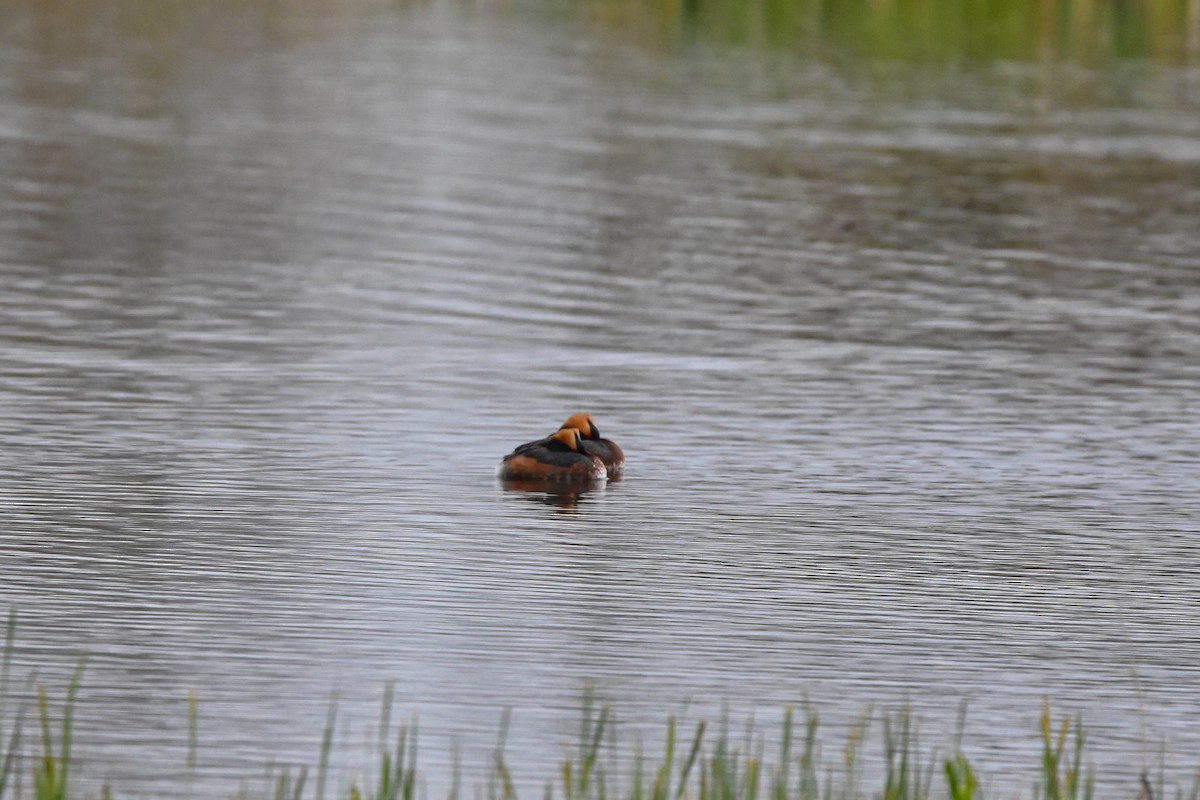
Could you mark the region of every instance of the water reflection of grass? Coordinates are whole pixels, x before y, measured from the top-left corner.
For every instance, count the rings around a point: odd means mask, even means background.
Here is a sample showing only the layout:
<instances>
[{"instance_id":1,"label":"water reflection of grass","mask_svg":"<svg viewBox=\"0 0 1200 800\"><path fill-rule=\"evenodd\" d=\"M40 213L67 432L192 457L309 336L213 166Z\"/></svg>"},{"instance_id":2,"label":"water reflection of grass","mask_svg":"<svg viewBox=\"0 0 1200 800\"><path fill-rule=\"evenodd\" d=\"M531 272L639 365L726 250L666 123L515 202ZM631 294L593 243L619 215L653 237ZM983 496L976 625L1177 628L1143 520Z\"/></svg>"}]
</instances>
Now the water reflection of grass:
<instances>
[{"instance_id":1,"label":"water reflection of grass","mask_svg":"<svg viewBox=\"0 0 1200 800\"><path fill-rule=\"evenodd\" d=\"M880 715L873 726L869 714L852 728L833 767L822 758L818 714L806 707L798 719L792 707L785 710L774 756L767 756L764 732L752 729L735 738L723 723L714 734L703 720L684 732L673 716L667 721L661 751L649 759L618 739L612 711L588 697L583 701L577 742L563 761L558 776L545 783L544 800L914 800L937 798L964 800L982 797L980 775L961 750L961 720L955 743L947 754L921 748L913 715L906 709ZM10 614L0 672L0 800L68 800L71 773L76 764L71 755L72 719L83 665L73 674L57 724L53 724L45 689L38 690L36 706L40 735L30 757L21 759L24 712L13 709L9 683L16 615ZM1084 800L1093 796L1094 775L1085 753L1086 734L1079 720L1062 719L1056 726L1048 706L1041 713L1041 761L1029 771L1035 800ZM415 728L391 723L392 694L390 687L384 693L373 777L329 794L354 800L412 800L423 793ZM266 786L256 792L242 789L241 797L271 797L275 800L324 799L333 740L334 716L332 708L323 735L313 781L307 768L274 770ZM480 800L517 800L518 790L505 756L506 716L484 782L471 793ZM862 767L866 738L872 726L880 732L879 764L868 777ZM1155 781L1143 773L1138 800L1161 800L1168 797L1161 768ZM187 775L194 773L197 744L195 695L189 697ZM1200 798L1200 775L1186 794L1179 788L1170 797ZM459 800L462 790L458 767L447 800ZM32 793L23 791L22 777L31 779ZM107 786L101 796L114 796Z\"/></svg>"},{"instance_id":2,"label":"water reflection of grass","mask_svg":"<svg viewBox=\"0 0 1200 800\"><path fill-rule=\"evenodd\" d=\"M574 11L617 28L671 38L728 42L826 53L830 47L856 56L932 62L1007 60L1063 60L1087 62L1117 58L1149 58L1177 62L1195 61L1200 54L1200 4L1194 0L1143 0L1135 4L1118 0L750 0L567 0Z\"/></svg>"}]
</instances>

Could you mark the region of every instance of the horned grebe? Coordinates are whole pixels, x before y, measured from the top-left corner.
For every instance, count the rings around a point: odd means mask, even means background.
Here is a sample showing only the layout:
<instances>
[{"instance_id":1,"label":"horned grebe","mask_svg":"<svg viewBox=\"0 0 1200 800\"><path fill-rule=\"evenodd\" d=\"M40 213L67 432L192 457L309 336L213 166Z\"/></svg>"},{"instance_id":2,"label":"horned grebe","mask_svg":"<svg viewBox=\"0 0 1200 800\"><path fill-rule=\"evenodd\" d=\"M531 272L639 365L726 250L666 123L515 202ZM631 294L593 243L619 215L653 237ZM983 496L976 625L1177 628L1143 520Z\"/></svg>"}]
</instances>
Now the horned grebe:
<instances>
[{"instance_id":1,"label":"horned grebe","mask_svg":"<svg viewBox=\"0 0 1200 800\"><path fill-rule=\"evenodd\" d=\"M576 428L583 440L584 451L600 458L610 475L621 471L624 465L625 458L622 450L615 442L601 437L594 420L590 414L584 413L578 413L570 416L562 425L562 429Z\"/></svg>"},{"instance_id":2,"label":"horned grebe","mask_svg":"<svg viewBox=\"0 0 1200 800\"><path fill-rule=\"evenodd\" d=\"M587 481L607 478L607 470L600 458L586 453L580 433L576 428L563 428L546 438L521 445L503 459L499 466L498 475L502 480L527 479L553 481Z\"/></svg>"}]
</instances>

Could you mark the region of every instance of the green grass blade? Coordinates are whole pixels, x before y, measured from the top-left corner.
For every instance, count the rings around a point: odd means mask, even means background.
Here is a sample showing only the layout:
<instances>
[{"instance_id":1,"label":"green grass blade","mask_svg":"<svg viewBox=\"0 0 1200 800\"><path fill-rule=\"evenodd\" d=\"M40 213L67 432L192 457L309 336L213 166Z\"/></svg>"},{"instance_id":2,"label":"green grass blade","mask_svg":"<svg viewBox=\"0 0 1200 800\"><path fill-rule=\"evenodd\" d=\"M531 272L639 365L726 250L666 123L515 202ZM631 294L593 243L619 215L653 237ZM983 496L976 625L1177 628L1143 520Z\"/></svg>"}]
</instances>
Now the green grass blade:
<instances>
[{"instance_id":1,"label":"green grass blade","mask_svg":"<svg viewBox=\"0 0 1200 800\"><path fill-rule=\"evenodd\" d=\"M461 786L461 776L462 772L461 763L461 750L457 740L452 742L451 765L452 774L451 777L451 785L448 793L447 800L460 800Z\"/></svg>"},{"instance_id":2,"label":"green grass blade","mask_svg":"<svg viewBox=\"0 0 1200 800\"><path fill-rule=\"evenodd\" d=\"M960 751L953 758L945 760L944 767L947 783L949 800L973 800L978 790L978 781L967 760Z\"/></svg>"},{"instance_id":3,"label":"green grass blade","mask_svg":"<svg viewBox=\"0 0 1200 800\"><path fill-rule=\"evenodd\" d=\"M65 800L68 794L68 784L72 751L73 715L78 692L81 682L86 663L86 658L82 658L69 683L67 698L63 714L59 771L60 775L60 799Z\"/></svg>"},{"instance_id":4,"label":"green grass blade","mask_svg":"<svg viewBox=\"0 0 1200 800\"><path fill-rule=\"evenodd\" d=\"M688 777L700 753L702 742L706 727L706 722L702 721L698 724L697 729L690 752L680 774L679 784L675 796L677 800L682 797L686 789Z\"/></svg>"},{"instance_id":5,"label":"green grass blade","mask_svg":"<svg viewBox=\"0 0 1200 800\"><path fill-rule=\"evenodd\" d=\"M15 642L15 635L17 619L15 607L10 609L7 622L3 651L0 655L0 800L2 800L10 785L10 778L14 773L17 754L20 748L21 731L23 726L23 713L19 711L7 735L8 741L5 745L6 706L8 695L8 687Z\"/></svg>"},{"instance_id":6,"label":"green grass blade","mask_svg":"<svg viewBox=\"0 0 1200 800\"><path fill-rule=\"evenodd\" d=\"M493 753L493 773L499 783L501 800L515 800L517 796L514 783L506 762L505 751L508 732L511 720L511 711L506 709L502 715L498 741Z\"/></svg>"},{"instance_id":7,"label":"green grass blade","mask_svg":"<svg viewBox=\"0 0 1200 800\"><path fill-rule=\"evenodd\" d=\"M324 800L328 770L336 721L337 709L337 700L335 696L330 703L322 736L318 763L317 782L315 792L315 800Z\"/></svg>"},{"instance_id":8,"label":"green grass blade","mask_svg":"<svg viewBox=\"0 0 1200 800\"><path fill-rule=\"evenodd\" d=\"M672 714L668 719L666 743L663 761L657 772L651 795L652 800L667 800L670 796L676 737L676 719Z\"/></svg>"},{"instance_id":9,"label":"green grass blade","mask_svg":"<svg viewBox=\"0 0 1200 800\"><path fill-rule=\"evenodd\" d=\"M7 621L4 647L2 656L0 656L0 724L4 719L5 706L8 696L8 685L13 655L15 648L15 634L17 622L17 616L15 607L10 609Z\"/></svg>"},{"instance_id":10,"label":"green grass blade","mask_svg":"<svg viewBox=\"0 0 1200 800\"><path fill-rule=\"evenodd\" d=\"M390 724L394 698L394 683L390 681L385 683L383 697L381 703L380 720L377 739L379 750L386 752L388 748L388 743L390 736Z\"/></svg>"},{"instance_id":11,"label":"green grass blade","mask_svg":"<svg viewBox=\"0 0 1200 800\"><path fill-rule=\"evenodd\" d=\"M9 780L15 773L16 756L20 749L21 735L23 723L23 712L19 712L10 732L7 746L0 761L0 800L3 799L10 784Z\"/></svg>"}]
</instances>

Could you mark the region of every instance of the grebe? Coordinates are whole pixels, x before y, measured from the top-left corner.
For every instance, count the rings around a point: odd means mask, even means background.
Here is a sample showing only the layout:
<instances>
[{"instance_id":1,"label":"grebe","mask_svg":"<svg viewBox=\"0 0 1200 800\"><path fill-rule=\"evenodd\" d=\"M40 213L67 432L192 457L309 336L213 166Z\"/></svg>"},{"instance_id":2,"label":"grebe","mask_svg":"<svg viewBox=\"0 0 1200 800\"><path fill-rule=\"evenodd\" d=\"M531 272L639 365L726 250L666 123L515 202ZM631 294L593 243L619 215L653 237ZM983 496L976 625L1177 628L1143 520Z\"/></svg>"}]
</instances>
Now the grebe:
<instances>
[{"instance_id":1,"label":"grebe","mask_svg":"<svg viewBox=\"0 0 1200 800\"><path fill-rule=\"evenodd\" d=\"M620 472L625 462L623 451L615 442L601 437L594 420L590 414L584 413L578 413L570 416L562 425L562 429L576 428L582 438L585 452L598 457L610 473Z\"/></svg>"},{"instance_id":2,"label":"grebe","mask_svg":"<svg viewBox=\"0 0 1200 800\"><path fill-rule=\"evenodd\" d=\"M600 458L587 454L579 431L574 428L563 428L545 439L520 445L499 464L498 476L503 480L581 481L601 480L607 478L607 471Z\"/></svg>"}]
</instances>

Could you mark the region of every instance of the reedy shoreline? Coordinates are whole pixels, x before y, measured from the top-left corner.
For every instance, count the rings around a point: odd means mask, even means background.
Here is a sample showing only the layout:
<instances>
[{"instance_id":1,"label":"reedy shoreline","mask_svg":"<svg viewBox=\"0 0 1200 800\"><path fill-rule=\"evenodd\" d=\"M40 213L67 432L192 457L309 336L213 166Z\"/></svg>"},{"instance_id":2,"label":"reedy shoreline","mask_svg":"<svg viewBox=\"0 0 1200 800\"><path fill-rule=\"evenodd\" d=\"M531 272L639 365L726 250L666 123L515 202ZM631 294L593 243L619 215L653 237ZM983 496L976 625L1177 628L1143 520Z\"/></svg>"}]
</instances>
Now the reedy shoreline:
<instances>
[{"instance_id":1,"label":"reedy shoreline","mask_svg":"<svg viewBox=\"0 0 1200 800\"><path fill-rule=\"evenodd\" d=\"M910 709L864 716L846 737L836 769L822 759L818 713L810 707L784 708L775 757L766 756L763 729L751 729L735 742L725 724L714 726L702 720L684 732L673 716L668 719L660 756L644 758L641 747L631 750L618 740L612 707L600 704L589 694L583 698L578 739L562 762L558 775L545 782L541 800L943 800L979 800L984 797L982 772L966 758L961 747L962 720L949 753L921 749L915 717ZM60 711L55 715L46 687L37 687L35 713L14 704L10 683L17 615L10 613L0 667L0 800L64 800L89 796L72 788L78 765L72 754L73 721L85 664L81 662L69 681ZM331 706L314 767L271 769L267 788L235 794L237 798L387 800L427 800L417 756L416 727L392 724L393 693L390 685L384 689L373 776L329 791L329 767L333 750L336 710ZM1096 774L1087 757L1087 735L1080 717L1055 719L1047 702L1040 717L1041 753L1029 779L1033 800L1089 800L1094 797ZM504 752L509 718L504 715L485 779L466 794L457 768L445 800L521 800ZM1200 769L1187 786L1167 786L1161 765L1157 771L1142 773L1135 800L1200 800ZM198 702L194 692L188 697L187 772L195 770L198 746ZM863 747L873 727L881 738L881 769L866 777L861 767ZM103 787L102 798L120 797L120 787Z\"/></svg>"}]
</instances>

